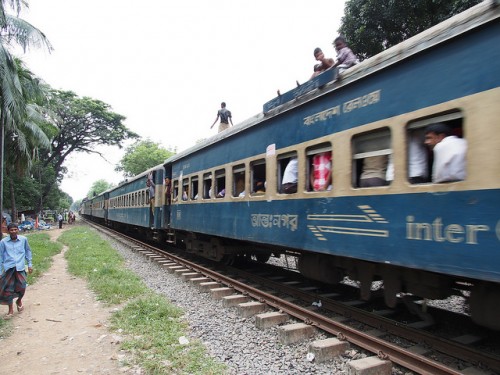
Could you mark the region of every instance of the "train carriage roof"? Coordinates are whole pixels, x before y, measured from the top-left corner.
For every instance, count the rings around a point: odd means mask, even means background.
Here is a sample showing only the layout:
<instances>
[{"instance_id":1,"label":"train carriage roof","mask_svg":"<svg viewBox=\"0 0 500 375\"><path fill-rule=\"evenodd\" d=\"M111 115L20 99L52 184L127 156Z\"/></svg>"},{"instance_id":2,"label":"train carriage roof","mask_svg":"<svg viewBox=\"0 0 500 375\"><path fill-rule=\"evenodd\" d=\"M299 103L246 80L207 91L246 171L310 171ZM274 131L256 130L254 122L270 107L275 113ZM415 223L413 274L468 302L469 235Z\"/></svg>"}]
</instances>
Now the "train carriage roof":
<instances>
[{"instance_id":1,"label":"train carriage roof","mask_svg":"<svg viewBox=\"0 0 500 375\"><path fill-rule=\"evenodd\" d=\"M356 65L341 73L339 79L332 81L321 87L317 88L266 112L262 112L212 137L165 160L165 164L172 163L209 146L266 121L282 113L295 108L318 97L351 84L373 74L440 44L496 19L500 18L500 0L487 0L430 28Z\"/></svg>"}]
</instances>

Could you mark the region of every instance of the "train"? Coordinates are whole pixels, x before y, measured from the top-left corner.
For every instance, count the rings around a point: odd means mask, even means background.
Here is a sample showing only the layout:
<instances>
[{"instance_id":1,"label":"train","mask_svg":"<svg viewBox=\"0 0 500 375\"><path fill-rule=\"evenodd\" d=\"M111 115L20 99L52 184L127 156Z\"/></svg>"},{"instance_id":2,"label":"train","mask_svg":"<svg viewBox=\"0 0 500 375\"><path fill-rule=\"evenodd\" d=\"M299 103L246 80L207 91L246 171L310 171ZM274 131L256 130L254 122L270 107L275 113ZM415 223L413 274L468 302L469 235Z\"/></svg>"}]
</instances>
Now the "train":
<instances>
[{"instance_id":1,"label":"train","mask_svg":"<svg viewBox=\"0 0 500 375\"><path fill-rule=\"evenodd\" d=\"M347 277L358 282L361 299L370 300L372 281L382 281L385 303L393 308L402 294L429 299L443 299L458 293L465 295L471 317L475 323L493 330L500 330L500 122L500 7L498 1L485 1L397 45L346 70L330 69L307 82L264 103L262 112L200 143L169 158L165 162L123 182L116 187L83 202L81 212L83 216L117 229L138 233L154 241L179 245L185 251L230 264L242 258L263 262L287 253L298 258L298 271L307 277L328 284L337 284ZM465 158L466 178L450 182L413 181L409 172L411 140L420 135L432 123L444 123L468 144ZM373 156L390 159L393 176L381 185L364 187L360 182L364 163ZM314 156L326 153L330 155L331 179L328 189L314 190L311 181ZM298 175L295 191L284 193L283 176L291 159L295 162ZM432 152L427 152L427 175L432 173Z\"/></svg>"}]
</instances>

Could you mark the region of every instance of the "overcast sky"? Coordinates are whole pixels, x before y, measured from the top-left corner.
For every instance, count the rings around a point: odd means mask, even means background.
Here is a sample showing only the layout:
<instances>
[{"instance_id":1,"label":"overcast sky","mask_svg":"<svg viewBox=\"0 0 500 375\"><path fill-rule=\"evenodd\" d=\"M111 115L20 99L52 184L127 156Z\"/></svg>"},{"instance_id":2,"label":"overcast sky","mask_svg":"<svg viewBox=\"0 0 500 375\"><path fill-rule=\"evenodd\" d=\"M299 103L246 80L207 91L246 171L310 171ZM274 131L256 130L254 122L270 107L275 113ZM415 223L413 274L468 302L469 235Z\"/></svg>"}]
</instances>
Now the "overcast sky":
<instances>
[{"instance_id":1,"label":"overcast sky","mask_svg":"<svg viewBox=\"0 0 500 375\"><path fill-rule=\"evenodd\" d=\"M320 46L328 57L336 56L331 42L337 34L344 8L344 0L254 0L250 1L228 0L203 0L177 1L157 0L142 2L126 0L30 0L29 7L19 15L45 33L54 48L54 52L31 50L20 56L31 70L54 88L71 91L80 96L87 96L107 102L114 111L126 117L125 125L143 137L181 151L195 144L197 140L217 134L217 125L210 129L222 101L226 102L236 124L262 111L262 104L275 97L278 88L284 93L295 86L295 81L304 82L311 76L315 62L312 50ZM62 182L62 189L76 200L83 198L96 180L101 179L116 184L123 178L112 170L123 155L123 150L111 148L105 150L107 161L80 153L65 163L71 172Z\"/></svg>"}]
</instances>

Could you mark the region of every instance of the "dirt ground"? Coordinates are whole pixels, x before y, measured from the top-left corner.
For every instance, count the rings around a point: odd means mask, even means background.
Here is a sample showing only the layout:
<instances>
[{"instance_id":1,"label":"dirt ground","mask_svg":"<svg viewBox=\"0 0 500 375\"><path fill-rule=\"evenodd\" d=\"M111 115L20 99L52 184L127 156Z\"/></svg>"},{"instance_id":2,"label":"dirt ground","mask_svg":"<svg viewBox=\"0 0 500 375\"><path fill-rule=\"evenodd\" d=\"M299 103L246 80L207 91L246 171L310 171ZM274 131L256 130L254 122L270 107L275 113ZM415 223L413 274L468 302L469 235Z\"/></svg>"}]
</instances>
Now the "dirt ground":
<instances>
[{"instance_id":1,"label":"dirt ground","mask_svg":"<svg viewBox=\"0 0 500 375\"><path fill-rule=\"evenodd\" d=\"M54 257L53 266L32 285L28 286L24 300L25 311L16 313L12 320L13 332L10 336L0 340L0 373L65 374L128 374L141 372L120 365L120 360L124 355L119 352L120 337L109 332L107 328L112 309L106 307L98 302L83 280L72 276L67 271L67 265L63 255L68 248L64 247L63 251ZM48 232L54 242L61 232L71 227L66 225L63 229L52 229ZM3 317L7 311L7 306L0 306L0 316Z\"/></svg>"}]
</instances>

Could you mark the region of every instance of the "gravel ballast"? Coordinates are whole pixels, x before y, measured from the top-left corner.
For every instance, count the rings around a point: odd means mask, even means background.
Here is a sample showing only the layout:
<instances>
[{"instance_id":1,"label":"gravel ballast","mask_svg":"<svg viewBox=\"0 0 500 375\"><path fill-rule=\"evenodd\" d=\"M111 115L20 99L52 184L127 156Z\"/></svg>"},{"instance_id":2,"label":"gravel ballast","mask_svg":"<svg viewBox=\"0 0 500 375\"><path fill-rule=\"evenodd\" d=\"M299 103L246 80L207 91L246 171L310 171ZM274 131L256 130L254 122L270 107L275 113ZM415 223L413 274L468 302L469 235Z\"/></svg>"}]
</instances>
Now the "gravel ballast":
<instances>
[{"instance_id":1,"label":"gravel ballast","mask_svg":"<svg viewBox=\"0 0 500 375\"><path fill-rule=\"evenodd\" d=\"M292 345L282 345L278 340L277 326L263 331L256 328L255 323L255 318L242 318L238 316L236 308L224 308L221 301L212 299L209 293L202 293L188 283L162 269L160 265L155 262L151 262L143 256L120 244L107 238L118 252L124 257L127 267L143 279L147 286L156 292L163 295L174 304L185 311L185 319L190 325L190 339L197 339L204 343L210 355L225 363L229 368L229 374L348 374L348 360L363 358L365 355L354 349L347 351L345 355L337 359L323 363L316 363L307 359L309 343L316 340L327 338L325 334L319 333L310 340Z\"/></svg>"}]
</instances>

